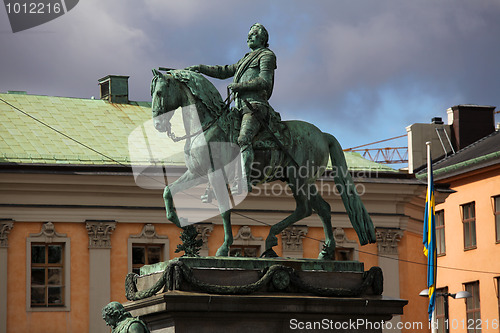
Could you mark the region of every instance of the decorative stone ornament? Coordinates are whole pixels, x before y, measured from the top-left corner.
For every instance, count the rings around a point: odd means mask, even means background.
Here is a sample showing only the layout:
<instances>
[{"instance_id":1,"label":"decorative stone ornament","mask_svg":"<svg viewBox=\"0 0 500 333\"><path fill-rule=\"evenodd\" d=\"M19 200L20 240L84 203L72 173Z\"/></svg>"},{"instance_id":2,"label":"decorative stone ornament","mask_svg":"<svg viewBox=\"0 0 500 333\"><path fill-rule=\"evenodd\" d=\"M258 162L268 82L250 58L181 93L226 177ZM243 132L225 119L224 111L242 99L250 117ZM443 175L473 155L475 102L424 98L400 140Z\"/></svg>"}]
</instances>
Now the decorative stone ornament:
<instances>
[{"instance_id":1,"label":"decorative stone ornament","mask_svg":"<svg viewBox=\"0 0 500 333\"><path fill-rule=\"evenodd\" d=\"M1 222L0 225L0 248L4 248L8 247L8 236L10 232L10 231L13 227L13 222Z\"/></svg>"},{"instance_id":2,"label":"decorative stone ornament","mask_svg":"<svg viewBox=\"0 0 500 333\"><path fill-rule=\"evenodd\" d=\"M86 221L86 228L88 232L89 238L89 248L111 248L111 244L110 237L112 233L116 227L116 222L112 221Z\"/></svg>"},{"instance_id":3,"label":"decorative stone ornament","mask_svg":"<svg viewBox=\"0 0 500 333\"><path fill-rule=\"evenodd\" d=\"M55 231L55 226L51 221L47 222L42 225L41 232L36 234L32 234L31 237L45 237L45 243L52 243L54 238L62 237L66 237L66 234L61 234Z\"/></svg>"},{"instance_id":4,"label":"decorative stone ornament","mask_svg":"<svg viewBox=\"0 0 500 333\"><path fill-rule=\"evenodd\" d=\"M376 234L378 249L379 254L392 255L398 255L398 243L403 235L403 231L399 229L392 229L376 228Z\"/></svg>"}]
</instances>

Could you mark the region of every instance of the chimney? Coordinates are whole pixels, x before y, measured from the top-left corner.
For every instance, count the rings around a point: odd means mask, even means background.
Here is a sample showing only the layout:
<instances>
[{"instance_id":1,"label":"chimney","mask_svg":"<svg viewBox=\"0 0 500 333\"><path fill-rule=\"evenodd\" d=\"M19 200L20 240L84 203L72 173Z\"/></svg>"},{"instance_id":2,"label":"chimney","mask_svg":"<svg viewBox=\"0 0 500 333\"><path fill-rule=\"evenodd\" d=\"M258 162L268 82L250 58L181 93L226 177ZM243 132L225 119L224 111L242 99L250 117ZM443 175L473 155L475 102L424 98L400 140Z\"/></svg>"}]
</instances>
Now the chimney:
<instances>
[{"instance_id":1,"label":"chimney","mask_svg":"<svg viewBox=\"0 0 500 333\"><path fill-rule=\"evenodd\" d=\"M457 151L494 132L495 128L494 114L495 106L463 105L457 105L447 109L448 118L448 122L452 127L452 143Z\"/></svg>"},{"instance_id":2,"label":"chimney","mask_svg":"<svg viewBox=\"0 0 500 333\"><path fill-rule=\"evenodd\" d=\"M129 76L109 75L98 80L100 88L100 99L106 100L111 103L120 103L125 104L129 103L128 94L128 80Z\"/></svg>"},{"instance_id":3,"label":"chimney","mask_svg":"<svg viewBox=\"0 0 500 333\"><path fill-rule=\"evenodd\" d=\"M445 125L441 117L433 117L430 123L419 123L413 124L407 127L408 149L408 171L410 174L416 172L422 167L426 165L427 161L426 142L431 141L433 158L435 159L446 156L454 152L451 142L451 125Z\"/></svg>"}]
</instances>

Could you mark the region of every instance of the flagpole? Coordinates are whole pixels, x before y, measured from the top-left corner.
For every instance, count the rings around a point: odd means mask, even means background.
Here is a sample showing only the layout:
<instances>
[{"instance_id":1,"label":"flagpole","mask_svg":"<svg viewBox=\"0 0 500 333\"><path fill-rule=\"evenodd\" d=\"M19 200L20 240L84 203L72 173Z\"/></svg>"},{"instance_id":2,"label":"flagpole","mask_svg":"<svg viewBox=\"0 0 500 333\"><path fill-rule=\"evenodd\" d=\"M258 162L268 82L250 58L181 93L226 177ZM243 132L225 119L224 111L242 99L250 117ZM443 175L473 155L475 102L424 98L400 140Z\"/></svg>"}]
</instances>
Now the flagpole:
<instances>
[{"instance_id":1,"label":"flagpole","mask_svg":"<svg viewBox=\"0 0 500 333\"><path fill-rule=\"evenodd\" d=\"M429 141L426 142L427 154L427 173L428 189L430 188L429 185L430 185L429 183L432 178L432 169L431 150L431 142Z\"/></svg>"},{"instance_id":2,"label":"flagpole","mask_svg":"<svg viewBox=\"0 0 500 333\"><path fill-rule=\"evenodd\" d=\"M427 156L427 170L428 190L429 202L426 204L429 204L431 195L430 191L432 184L430 183L433 178L432 175L432 169L431 148L431 142L427 140L426 144ZM433 313L432 311L431 327L431 331L432 333L436 333L438 332L437 328L436 313L436 309L435 307ZM437 270L437 267L433 268Z\"/></svg>"},{"instance_id":3,"label":"flagpole","mask_svg":"<svg viewBox=\"0 0 500 333\"><path fill-rule=\"evenodd\" d=\"M438 331L438 326L436 318L436 310L434 310L432 314L432 318L431 333L437 333Z\"/></svg>"}]
</instances>

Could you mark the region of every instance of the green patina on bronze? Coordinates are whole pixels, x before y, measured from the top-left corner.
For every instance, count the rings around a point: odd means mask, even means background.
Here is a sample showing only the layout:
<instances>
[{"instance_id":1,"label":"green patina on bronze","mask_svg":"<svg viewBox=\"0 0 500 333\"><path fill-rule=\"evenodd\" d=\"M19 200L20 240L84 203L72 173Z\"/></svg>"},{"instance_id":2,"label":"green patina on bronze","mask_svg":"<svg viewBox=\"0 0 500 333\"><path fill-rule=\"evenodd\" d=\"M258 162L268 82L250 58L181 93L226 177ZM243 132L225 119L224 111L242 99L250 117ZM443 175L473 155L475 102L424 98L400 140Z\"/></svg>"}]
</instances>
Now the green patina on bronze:
<instances>
[{"instance_id":1,"label":"green patina on bronze","mask_svg":"<svg viewBox=\"0 0 500 333\"><path fill-rule=\"evenodd\" d=\"M355 297L363 295L381 295L383 291L383 276L380 267L372 267L369 271L363 272L362 263L346 263L357 272L342 271L338 272L326 272L320 268L340 269L336 262L325 264L325 261L317 260L287 260L271 259L263 260L254 258L241 261L237 259L191 258L180 258L169 261L164 268L157 281L148 288L141 290L137 290L137 273L128 273L125 285L127 299L132 301L147 298L153 296L162 290L166 292L172 290L192 290L215 294L238 295L273 292L300 294L308 294L331 297ZM352 277L353 281L350 286L336 287L329 286L328 280L340 277L334 273L340 273L345 277ZM217 283L207 281L207 277L220 269L226 278L229 274L235 277L232 283L224 284L221 278L217 279ZM246 272L257 271L253 280L242 283L239 277ZM242 268L242 263L247 264L248 268ZM318 274L326 274L320 279ZM315 276L311 281L311 274ZM219 263L221 268L216 268ZM306 270L302 269L304 265Z\"/></svg>"},{"instance_id":2,"label":"green patina on bronze","mask_svg":"<svg viewBox=\"0 0 500 333\"><path fill-rule=\"evenodd\" d=\"M364 272L364 264L357 261L336 261L301 258L259 258L233 257L181 257L183 258L173 259L175 261L182 261L187 267L194 268L220 268L224 269L233 268L238 268L250 270L260 270L268 268L274 265L287 265L301 271L315 271L338 272ZM146 265L140 268L140 276L163 271L171 261L163 262L151 265Z\"/></svg>"},{"instance_id":3,"label":"green patina on bronze","mask_svg":"<svg viewBox=\"0 0 500 333\"><path fill-rule=\"evenodd\" d=\"M102 316L105 321L107 325L112 327L112 333L150 333L150 332L146 324L141 320L132 316L129 312L126 311L121 303L117 302L111 302L102 309Z\"/></svg>"},{"instance_id":4,"label":"green patina on bronze","mask_svg":"<svg viewBox=\"0 0 500 333\"><path fill-rule=\"evenodd\" d=\"M227 198L227 185L214 182L214 171L224 169L233 162L240 153L242 158L242 177L252 184L279 180L288 184L294 196L297 207L291 215L271 227L265 245L264 256L272 257L277 255L272 248L278 244L277 235L296 222L309 216L315 211L322 221L325 233L325 245L319 255L319 259L333 259L335 248L331 219L330 205L322 198L314 183L325 171L330 158L336 187L340 194L348 215L362 245L376 242L373 223L357 193L340 144L332 135L323 132L313 125L302 121L280 121L267 101L272 91L276 56L267 47L267 34L261 25L255 25L250 30L248 44L252 51L236 64L228 66L194 66L184 70L171 70L165 75L153 69L154 76L151 86L153 119L156 129L161 132L171 133L170 120L175 109L181 106L186 134L185 155L187 170L179 179L165 188L164 195L167 218L177 226L182 227L174 206L173 195L208 180L218 201L225 232L223 245L217 250L216 256L228 256L229 248L233 241L230 216L230 202ZM235 76L234 82L227 87L236 94L236 107L228 110L214 85L199 73L221 78ZM222 142L234 143L235 130L239 127L236 149L217 149L210 148ZM271 148L257 150L258 143L266 140L276 142ZM226 179L228 184L232 181L228 175ZM278 124L269 128L266 124ZM238 180L238 174L232 180ZM261 132L266 139L261 139ZM258 132L263 128L267 130Z\"/></svg>"}]
</instances>

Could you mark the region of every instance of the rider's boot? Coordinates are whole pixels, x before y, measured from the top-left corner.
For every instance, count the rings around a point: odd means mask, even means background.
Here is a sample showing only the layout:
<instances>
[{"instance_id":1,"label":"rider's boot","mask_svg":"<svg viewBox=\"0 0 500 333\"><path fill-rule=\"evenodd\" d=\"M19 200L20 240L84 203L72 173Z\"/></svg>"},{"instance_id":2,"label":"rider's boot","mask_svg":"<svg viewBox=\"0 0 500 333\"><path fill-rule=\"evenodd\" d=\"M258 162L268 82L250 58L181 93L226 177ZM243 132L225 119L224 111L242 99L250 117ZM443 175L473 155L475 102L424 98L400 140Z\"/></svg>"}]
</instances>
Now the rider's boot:
<instances>
[{"instance_id":1,"label":"rider's boot","mask_svg":"<svg viewBox=\"0 0 500 333\"><path fill-rule=\"evenodd\" d=\"M233 183L231 187L231 194L234 195L239 195L243 192L242 189L242 163L241 158L237 160L234 170L234 174Z\"/></svg>"},{"instance_id":2,"label":"rider's boot","mask_svg":"<svg viewBox=\"0 0 500 333\"><path fill-rule=\"evenodd\" d=\"M240 147L241 151L242 169L242 182L245 182L249 193L252 191L252 186L250 180L251 170L254 159L254 152L252 146L252 142L259 130L260 124L257 118L251 113L244 113L242 120L240 134L238 138L238 143Z\"/></svg>"},{"instance_id":3,"label":"rider's boot","mask_svg":"<svg viewBox=\"0 0 500 333\"><path fill-rule=\"evenodd\" d=\"M241 184L245 183L247 187L248 192L252 192L251 175L251 171L254 158L254 153L251 145L247 145L242 147L241 146L242 166L242 181L239 183Z\"/></svg>"}]
</instances>

